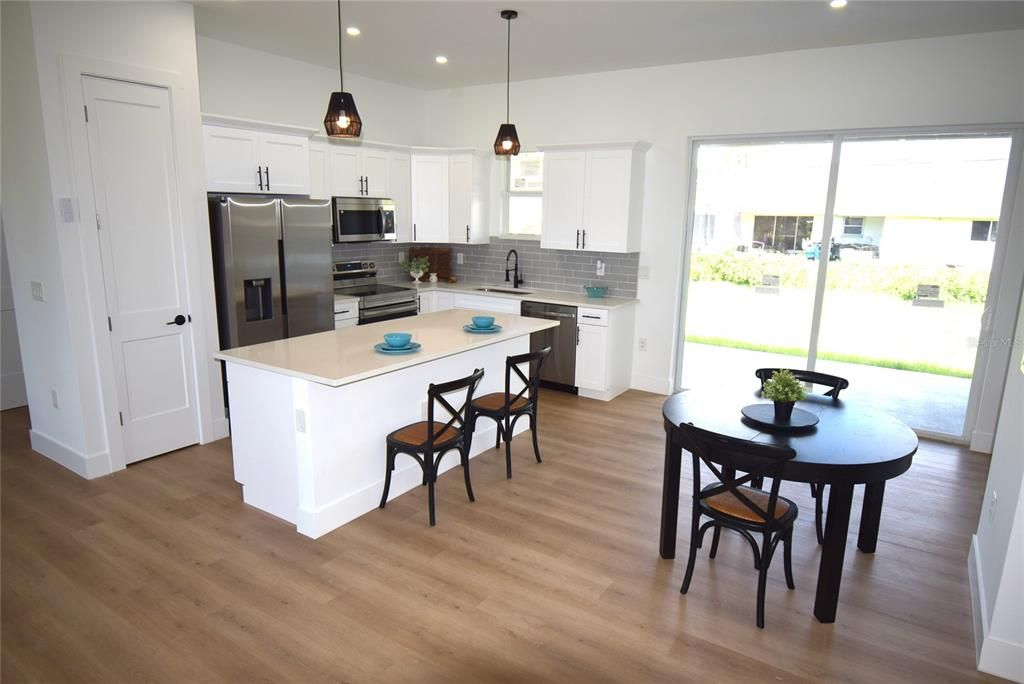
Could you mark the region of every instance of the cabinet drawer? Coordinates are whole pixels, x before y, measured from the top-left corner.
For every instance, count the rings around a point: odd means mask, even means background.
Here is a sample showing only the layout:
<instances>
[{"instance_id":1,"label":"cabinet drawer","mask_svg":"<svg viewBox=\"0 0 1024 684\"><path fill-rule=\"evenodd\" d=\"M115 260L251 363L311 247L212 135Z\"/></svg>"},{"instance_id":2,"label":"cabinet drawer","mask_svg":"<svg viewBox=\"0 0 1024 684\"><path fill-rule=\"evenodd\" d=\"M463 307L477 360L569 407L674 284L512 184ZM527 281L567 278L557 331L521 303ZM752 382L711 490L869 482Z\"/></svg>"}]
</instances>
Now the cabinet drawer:
<instances>
[{"instance_id":1,"label":"cabinet drawer","mask_svg":"<svg viewBox=\"0 0 1024 684\"><path fill-rule=\"evenodd\" d=\"M591 325L607 327L608 323L608 310L604 309L600 309L581 307L578 310L578 319L580 324L585 325Z\"/></svg>"},{"instance_id":2,"label":"cabinet drawer","mask_svg":"<svg viewBox=\"0 0 1024 684\"><path fill-rule=\"evenodd\" d=\"M453 298L453 308L479 310L502 313L515 314L519 314L520 308L520 301L515 299L509 299L498 297L491 297L482 295L466 294L455 294Z\"/></svg>"}]
</instances>

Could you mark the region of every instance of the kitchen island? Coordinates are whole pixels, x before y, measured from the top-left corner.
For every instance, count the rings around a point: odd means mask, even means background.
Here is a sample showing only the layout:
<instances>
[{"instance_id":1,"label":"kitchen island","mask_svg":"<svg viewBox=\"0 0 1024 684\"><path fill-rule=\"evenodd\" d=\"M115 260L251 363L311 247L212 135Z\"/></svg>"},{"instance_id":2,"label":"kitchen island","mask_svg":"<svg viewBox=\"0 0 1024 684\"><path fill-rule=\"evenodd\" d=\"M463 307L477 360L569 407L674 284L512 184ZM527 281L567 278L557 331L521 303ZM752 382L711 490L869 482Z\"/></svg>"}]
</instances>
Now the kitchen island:
<instances>
[{"instance_id":1,"label":"kitchen island","mask_svg":"<svg viewBox=\"0 0 1024 684\"><path fill-rule=\"evenodd\" d=\"M530 334L556 326L556 322L507 314L494 316L501 332L475 335L462 329L478 311L451 310L287 339L218 352L214 357L226 363L234 472L248 504L294 524L300 533L316 538L377 507L383 489L386 435L399 427L426 419L427 385L457 379L483 367L486 373L477 391L478 395L504 390L505 357L529 351ZM416 354L383 355L372 348L387 332L409 332L422 347ZM392 477L391 499L421 484L421 469L412 459L400 457ZM494 422L481 421L472 441L471 457L494 447ZM443 472L459 463L456 454L444 458L438 472ZM525 421L520 421L516 433L528 428ZM453 405L461 406L461 398L451 397Z\"/></svg>"}]
</instances>

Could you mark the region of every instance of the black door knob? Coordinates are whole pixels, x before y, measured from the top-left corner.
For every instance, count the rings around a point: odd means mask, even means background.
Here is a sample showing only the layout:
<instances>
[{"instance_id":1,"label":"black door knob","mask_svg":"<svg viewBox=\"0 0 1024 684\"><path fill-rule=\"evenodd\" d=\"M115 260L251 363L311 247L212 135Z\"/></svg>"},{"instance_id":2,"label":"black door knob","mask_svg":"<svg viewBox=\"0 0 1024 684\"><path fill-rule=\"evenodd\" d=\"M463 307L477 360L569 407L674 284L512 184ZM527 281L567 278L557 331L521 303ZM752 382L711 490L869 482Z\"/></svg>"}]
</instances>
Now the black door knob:
<instances>
[{"instance_id":1,"label":"black door knob","mask_svg":"<svg viewBox=\"0 0 1024 684\"><path fill-rule=\"evenodd\" d=\"M166 325L176 325L181 326L186 323L186 317L180 314L175 316L173 320L166 323Z\"/></svg>"}]
</instances>

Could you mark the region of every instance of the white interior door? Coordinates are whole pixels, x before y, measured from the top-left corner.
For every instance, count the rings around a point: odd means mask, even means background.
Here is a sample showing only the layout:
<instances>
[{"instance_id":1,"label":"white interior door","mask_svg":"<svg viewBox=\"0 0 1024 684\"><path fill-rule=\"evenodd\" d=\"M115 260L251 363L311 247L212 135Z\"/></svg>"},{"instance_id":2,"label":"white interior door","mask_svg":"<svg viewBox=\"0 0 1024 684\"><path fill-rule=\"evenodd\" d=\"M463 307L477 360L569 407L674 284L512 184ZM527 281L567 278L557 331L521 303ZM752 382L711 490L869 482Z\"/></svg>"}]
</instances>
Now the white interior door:
<instances>
[{"instance_id":1,"label":"white interior door","mask_svg":"<svg viewBox=\"0 0 1024 684\"><path fill-rule=\"evenodd\" d=\"M198 442L199 424L190 318L187 306L186 274L178 187L176 182L170 95L168 89L83 75L83 91L88 111L88 143L117 391L127 464Z\"/></svg>"}]
</instances>

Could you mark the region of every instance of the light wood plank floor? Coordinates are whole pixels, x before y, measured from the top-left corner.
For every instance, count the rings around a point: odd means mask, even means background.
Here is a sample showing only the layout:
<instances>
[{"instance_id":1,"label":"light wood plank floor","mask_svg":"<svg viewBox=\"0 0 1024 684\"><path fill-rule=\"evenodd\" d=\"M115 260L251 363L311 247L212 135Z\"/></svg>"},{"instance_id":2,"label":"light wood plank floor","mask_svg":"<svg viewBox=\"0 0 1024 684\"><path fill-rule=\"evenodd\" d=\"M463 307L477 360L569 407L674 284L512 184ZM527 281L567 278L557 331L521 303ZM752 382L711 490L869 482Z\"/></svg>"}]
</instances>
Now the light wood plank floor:
<instances>
[{"instance_id":1,"label":"light wood plank floor","mask_svg":"<svg viewBox=\"0 0 1024 684\"><path fill-rule=\"evenodd\" d=\"M689 595L678 594L686 559L660 560L657 550L663 436L659 396L633 391L608 404L545 391L541 403L542 464L533 463L527 435L514 441L514 479L506 482L501 452L487 452L471 463L477 503L467 502L458 468L440 478L437 528L427 526L425 490L418 489L316 541L298 535L291 526L244 505L232 476L229 441L167 454L95 482L81 479L28 449L26 410L2 413L2 677L4 682L247 681L449 682L844 681L987 681L974 670L966 554L980 508L988 458L949 445L924 443L910 472L889 484L877 555L860 554L851 535L837 624L821 625L811 615L818 555L807 485L783 487L801 506L793 554L797 590L786 591L780 562L772 567L767 596L766 630L754 623L755 576L749 550L740 538L726 533L714 562L701 552ZM680 520L681 549L688 529L688 508Z\"/></svg>"}]
</instances>

